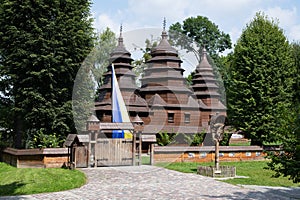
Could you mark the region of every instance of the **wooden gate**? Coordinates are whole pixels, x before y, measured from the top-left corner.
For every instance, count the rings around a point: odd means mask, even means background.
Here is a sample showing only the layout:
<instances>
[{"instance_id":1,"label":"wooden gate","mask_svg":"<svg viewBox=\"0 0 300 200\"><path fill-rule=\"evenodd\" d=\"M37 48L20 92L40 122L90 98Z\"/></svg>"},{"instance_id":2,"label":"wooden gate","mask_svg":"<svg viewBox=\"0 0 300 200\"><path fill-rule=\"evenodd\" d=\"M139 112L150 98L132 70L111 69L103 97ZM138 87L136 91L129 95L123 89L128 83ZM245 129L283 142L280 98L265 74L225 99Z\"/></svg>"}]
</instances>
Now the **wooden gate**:
<instances>
[{"instance_id":1,"label":"wooden gate","mask_svg":"<svg viewBox=\"0 0 300 200\"><path fill-rule=\"evenodd\" d=\"M78 146L73 148L75 161L75 167L77 168L81 168L88 167L88 151L86 146Z\"/></svg>"},{"instance_id":2,"label":"wooden gate","mask_svg":"<svg viewBox=\"0 0 300 200\"><path fill-rule=\"evenodd\" d=\"M132 139L98 139L95 146L95 157L96 165L99 166L117 166L128 165L132 165L133 159L133 155L132 148L133 143Z\"/></svg>"}]
</instances>

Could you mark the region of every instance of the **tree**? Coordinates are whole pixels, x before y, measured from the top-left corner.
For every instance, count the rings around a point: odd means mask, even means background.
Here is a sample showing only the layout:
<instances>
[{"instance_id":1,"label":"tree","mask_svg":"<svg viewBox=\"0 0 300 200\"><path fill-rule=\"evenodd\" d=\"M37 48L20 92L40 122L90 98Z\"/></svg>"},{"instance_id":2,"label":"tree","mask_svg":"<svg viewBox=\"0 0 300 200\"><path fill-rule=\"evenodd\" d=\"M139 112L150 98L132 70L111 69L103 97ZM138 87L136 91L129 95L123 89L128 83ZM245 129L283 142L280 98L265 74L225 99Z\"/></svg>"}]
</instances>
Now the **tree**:
<instances>
[{"instance_id":1,"label":"tree","mask_svg":"<svg viewBox=\"0 0 300 200\"><path fill-rule=\"evenodd\" d=\"M145 42L146 45L144 50L141 46L140 48L140 52L141 50L143 54L142 58L134 60L132 63L133 67L134 67L133 70L137 77L137 85L140 85L139 79L143 77L143 75L144 71L147 66L146 62L151 59L151 54L150 56L151 50L151 49L157 46L158 45L157 41L146 39Z\"/></svg>"},{"instance_id":2,"label":"tree","mask_svg":"<svg viewBox=\"0 0 300 200\"><path fill-rule=\"evenodd\" d=\"M230 66L229 82L227 85L227 96L228 114L231 124L245 133L247 137L251 139L252 143L260 145L264 142L273 142L279 140L285 125L281 123L282 111L290 109L293 105L293 88L295 77L295 68L290 46L282 30L278 26L278 22L268 19L268 17L261 13L257 13L254 19L246 26L235 47Z\"/></svg>"},{"instance_id":3,"label":"tree","mask_svg":"<svg viewBox=\"0 0 300 200\"><path fill-rule=\"evenodd\" d=\"M2 97L0 94L0 102L1 100L0 107L0 148L8 146L13 143L13 138L11 132L13 128L13 119L11 115L10 114L13 104L13 102L9 99L4 98L6 97Z\"/></svg>"},{"instance_id":4,"label":"tree","mask_svg":"<svg viewBox=\"0 0 300 200\"><path fill-rule=\"evenodd\" d=\"M295 102L299 102L300 100L300 42L296 42L291 44L292 49L292 53L294 60L296 68L296 74L295 72L296 78L295 76L296 80L294 85L295 97L294 95L294 100Z\"/></svg>"},{"instance_id":5,"label":"tree","mask_svg":"<svg viewBox=\"0 0 300 200\"><path fill-rule=\"evenodd\" d=\"M271 158L271 162L268 164L270 168L276 172L275 176L278 177L281 175L287 176L295 182L300 182L300 100L299 96L300 92L299 78L300 66L300 43L292 43L292 54L295 61L295 65L297 69L296 76L297 74L294 88L295 92L294 99L294 103L291 109L286 109L281 112L281 124L283 125L281 131L280 139L282 142L282 153L278 153L270 152L268 157Z\"/></svg>"},{"instance_id":6,"label":"tree","mask_svg":"<svg viewBox=\"0 0 300 200\"><path fill-rule=\"evenodd\" d=\"M157 135L157 142L159 146L165 146L176 143L176 136L178 136L178 133L169 133L166 131L160 131Z\"/></svg>"},{"instance_id":7,"label":"tree","mask_svg":"<svg viewBox=\"0 0 300 200\"><path fill-rule=\"evenodd\" d=\"M170 37L171 44L185 49L189 52L193 52L199 62L201 61L202 49L204 45L208 53L208 62L213 66L214 73L217 78L217 82L219 87L219 92L222 96L221 101L226 105L225 98L225 93L223 82L223 77L226 72L223 64L222 59L218 54L223 52L227 49L231 49L231 40L229 35L220 30L216 24L212 22L206 17L200 16L195 17L191 17L184 20L182 25L178 22L171 25L169 29Z\"/></svg>"},{"instance_id":8,"label":"tree","mask_svg":"<svg viewBox=\"0 0 300 200\"><path fill-rule=\"evenodd\" d=\"M93 46L93 30L90 15L90 0L84 0L65 1L59 0L47 1L43 0L39 1L35 1L25 0L21 2L16 0L1 0L0 9L0 55L1 59L0 70L0 86L2 94L13 102L10 117L14 119L13 129L15 142L15 147L20 148L25 146L24 141L25 137L29 141L33 138L35 134L42 132L47 135L55 134L60 138L64 138L69 133L75 133L72 112L72 96L73 82L77 72L82 62Z\"/></svg>"},{"instance_id":9,"label":"tree","mask_svg":"<svg viewBox=\"0 0 300 200\"><path fill-rule=\"evenodd\" d=\"M114 32L113 32L107 27L105 30L100 33L96 39L96 43L95 47L92 52L93 56L92 61L93 65L92 72L95 78L95 79L98 83L98 87L102 85L103 83L102 77L103 75L106 71L109 64L110 53L116 48L117 42L116 36Z\"/></svg>"},{"instance_id":10,"label":"tree","mask_svg":"<svg viewBox=\"0 0 300 200\"><path fill-rule=\"evenodd\" d=\"M269 168L275 171L275 177L283 176L287 176L296 183L300 181L300 113L300 107L299 105L295 108L287 109L282 112L282 118L281 123L286 127L280 128L281 134L279 137L282 142L281 146L282 150L281 152L274 152L272 151L268 152L268 158L271 158L271 162L268 163Z\"/></svg>"},{"instance_id":11,"label":"tree","mask_svg":"<svg viewBox=\"0 0 300 200\"><path fill-rule=\"evenodd\" d=\"M81 67L78 71L74 85L73 90L72 103L74 115L74 120L77 131L81 132L86 130L86 121L91 114L94 110L95 98L97 102L98 93L98 89L103 83L103 75L107 70L107 66L109 65L111 53L116 47L116 38L115 34L108 27L105 30L97 34L95 41L95 46L86 58Z\"/></svg>"},{"instance_id":12,"label":"tree","mask_svg":"<svg viewBox=\"0 0 300 200\"><path fill-rule=\"evenodd\" d=\"M174 45L181 47L182 49L186 49L191 52L194 52L200 62L202 49L204 45L209 54L214 60L218 57L218 53L222 53L227 49L231 49L231 40L229 34L225 34L224 32L219 30L218 26L212 22L206 17L200 16L195 17L191 17L184 20L182 25L178 22L171 25L169 30L170 34L170 39Z\"/></svg>"}]
</instances>

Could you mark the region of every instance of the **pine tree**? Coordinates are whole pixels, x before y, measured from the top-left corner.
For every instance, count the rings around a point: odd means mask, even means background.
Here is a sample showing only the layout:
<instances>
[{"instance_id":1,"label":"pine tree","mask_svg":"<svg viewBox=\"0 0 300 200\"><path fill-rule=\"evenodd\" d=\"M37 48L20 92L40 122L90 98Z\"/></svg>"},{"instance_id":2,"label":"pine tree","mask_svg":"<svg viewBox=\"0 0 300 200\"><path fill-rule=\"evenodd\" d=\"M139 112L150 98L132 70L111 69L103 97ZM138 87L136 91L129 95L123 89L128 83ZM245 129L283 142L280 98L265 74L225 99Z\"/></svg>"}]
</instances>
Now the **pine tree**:
<instances>
[{"instance_id":1,"label":"pine tree","mask_svg":"<svg viewBox=\"0 0 300 200\"><path fill-rule=\"evenodd\" d=\"M280 122L281 112L291 107L293 95L293 86L295 78L295 67L289 43L284 35L283 30L278 27L278 23L269 19L263 14L257 13L254 19L246 26L235 47L230 68L229 81L227 90L228 104L228 113L230 121L235 127L242 130L248 138L252 139L252 144L261 144L265 141L271 142L276 141L281 133L281 127L283 126Z\"/></svg>"},{"instance_id":2,"label":"pine tree","mask_svg":"<svg viewBox=\"0 0 300 200\"><path fill-rule=\"evenodd\" d=\"M93 32L90 15L90 0L58 0L48 1L44 0L36 1L25 0L21 2L16 0L1 0L0 13L0 47L1 65L0 75L4 78L0 80L2 92L5 96L13 101L13 107L10 114L14 117L14 128L15 147L19 148L24 147L24 138L30 140L36 133L51 134L55 134L60 138L64 138L68 133L75 132L72 113L72 95L73 83L77 72L81 64L93 45Z\"/></svg>"}]
</instances>

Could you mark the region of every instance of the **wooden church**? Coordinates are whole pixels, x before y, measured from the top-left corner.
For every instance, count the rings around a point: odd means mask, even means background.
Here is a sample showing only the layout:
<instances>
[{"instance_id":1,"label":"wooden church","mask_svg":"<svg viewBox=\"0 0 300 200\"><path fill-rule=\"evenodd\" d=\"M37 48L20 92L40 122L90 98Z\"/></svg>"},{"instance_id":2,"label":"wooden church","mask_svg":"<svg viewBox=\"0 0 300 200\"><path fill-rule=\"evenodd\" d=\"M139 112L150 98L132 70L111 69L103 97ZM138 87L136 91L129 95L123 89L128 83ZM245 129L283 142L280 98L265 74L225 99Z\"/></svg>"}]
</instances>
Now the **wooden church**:
<instances>
[{"instance_id":1,"label":"wooden church","mask_svg":"<svg viewBox=\"0 0 300 200\"><path fill-rule=\"evenodd\" d=\"M95 104L96 117L102 122L112 122L112 63L114 67L115 72L124 101L131 121L138 115L144 122L144 126L143 135L155 135L160 132L192 134L207 130L210 116L219 113L226 116L226 107L221 103L215 76L214 76L212 67L207 60L207 51L203 49L201 62L197 65L193 79L192 87L187 85L186 80L183 76L184 69L180 67L183 61L179 58L177 50L169 44L166 30L163 28L160 42L156 47L151 50L151 58L147 63L147 67L144 72L144 75L141 79L141 87L137 87L135 83L136 76L133 72L131 53L127 51L123 43L122 31L119 36L117 46L111 54L110 63L104 76L104 83L99 89L99 95Z\"/></svg>"}]
</instances>

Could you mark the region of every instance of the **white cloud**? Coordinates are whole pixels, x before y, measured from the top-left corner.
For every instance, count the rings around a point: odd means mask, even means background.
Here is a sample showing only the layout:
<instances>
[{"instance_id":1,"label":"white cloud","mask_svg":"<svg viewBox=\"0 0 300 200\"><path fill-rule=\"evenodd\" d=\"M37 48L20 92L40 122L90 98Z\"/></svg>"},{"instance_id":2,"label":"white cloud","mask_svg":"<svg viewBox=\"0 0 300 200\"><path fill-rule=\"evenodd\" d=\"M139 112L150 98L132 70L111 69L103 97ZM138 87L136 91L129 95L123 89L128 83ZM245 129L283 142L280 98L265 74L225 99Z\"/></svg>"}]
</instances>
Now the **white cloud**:
<instances>
[{"instance_id":1,"label":"white cloud","mask_svg":"<svg viewBox=\"0 0 300 200\"><path fill-rule=\"evenodd\" d=\"M138 16L138 20L139 20L143 23L153 23L157 25L161 25L162 23L163 17L167 17L167 21L182 21L185 15L185 11L188 5L188 1L176 0L148 0L144 1L138 0L129 0L128 3L130 12L137 16ZM158 21L156 22L153 21Z\"/></svg>"},{"instance_id":2,"label":"white cloud","mask_svg":"<svg viewBox=\"0 0 300 200\"><path fill-rule=\"evenodd\" d=\"M281 26L283 28L288 28L295 24L296 22L297 13L297 9L294 7L291 9L283 9L277 6L276 7L270 8L268 8L265 12L268 16L279 20L279 26Z\"/></svg>"},{"instance_id":3,"label":"white cloud","mask_svg":"<svg viewBox=\"0 0 300 200\"><path fill-rule=\"evenodd\" d=\"M117 32L118 32L120 24L120 23L115 22L109 15L102 13L104 14L101 14L97 16L95 16L94 25L94 26L98 31L102 31L103 30L107 27L109 27L112 31Z\"/></svg>"},{"instance_id":4,"label":"white cloud","mask_svg":"<svg viewBox=\"0 0 300 200\"><path fill-rule=\"evenodd\" d=\"M239 12L244 12L246 8L248 10L253 7L256 7L260 1L258 0L217 0L213 1L209 0L201 0L203 1L196 0L192 0L190 4L192 9L200 9L204 11L207 10L210 12L216 12L210 14L217 14L221 12L222 13L229 13L233 14L232 17L236 17L234 15L234 13Z\"/></svg>"},{"instance_id":5,"label":"white cloud","mask_svg":"<svg viewBox=\"0 0 300 200\"><path fill-rule=\"evenodd\" d=\"M299 40L299 14L297 11L298 6L296 2L288 0L290 3L274 0L263 1L261 0L218 0L213 1L209 0L143 0L127 0L127 2L121 7L116 8L116 5L111 5L111 9L107 10L101 10L95 18L95 27L100 31L109 26L114 32L118 33L120 24L122 23L124 32L144 28L162 28L162 22L164 17L166 17L167 23L167 27L176 22L181 22L187 18L192 16L194 17L199 15L206 16L213 22L223 31L230 34L233 44L237 40L246 24L250 22L258 11L262 11L272 18L278 18L280 22L279 26L283 29L290 40Z\"/></svg>"},{"instance_id":6,"label":"white cloud","mask_svg":"<svg viewBox=\"0 0 300 200\"><path fill-rule=\"evenodd\" d=\"M236 44L236 43L238 39L242 33L242 29L236 28L238 27L233 27L228 33L231 37L232 43L233 45ZM234 46L231 47L234 48Z\"/></svg>"},{"instance_id":7,"label":"white cloud","mask_svg":"<svg viewBox=\"0 0 300 200\"><path fill-rule=\"evenodd\" d=\"M288 35L290 39L296 41L296 40L300 41L300 24L297 25L295 25L291 27L289 35Z\"/></svg>"},{"instance_id":8,"label":"white cloud","mask_svg":"<svg viewBox=\"0 0 300 200\"><path fill-rule=\"evenodd\" d=\"M297 12L297 8L294 6L289 9L284 9L278 6L274 6L276 7L270 7L266 9L262 9L263 12L270 18L276 19L279 20L279 27L283 29L285 34L288 38L291 42L292 41L300 40L300 32L299 13Z\"/></svg>"}]
</instances>

